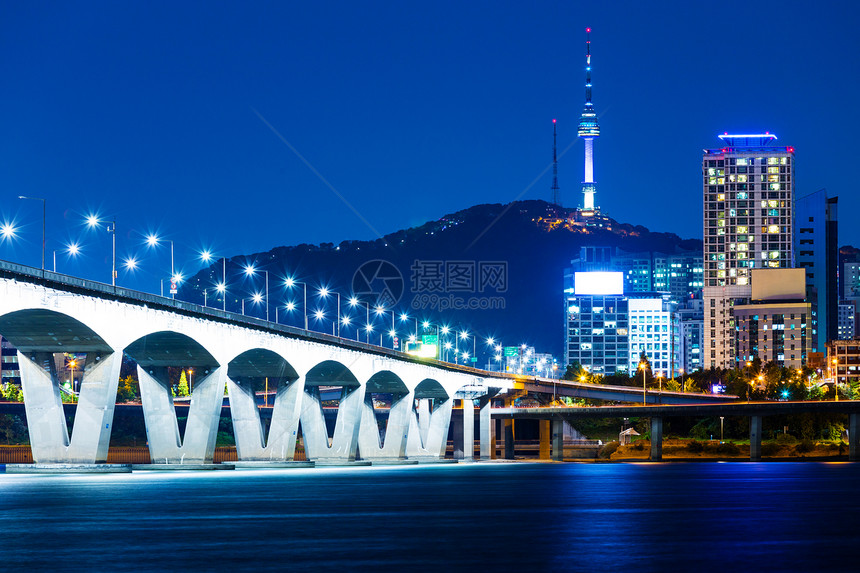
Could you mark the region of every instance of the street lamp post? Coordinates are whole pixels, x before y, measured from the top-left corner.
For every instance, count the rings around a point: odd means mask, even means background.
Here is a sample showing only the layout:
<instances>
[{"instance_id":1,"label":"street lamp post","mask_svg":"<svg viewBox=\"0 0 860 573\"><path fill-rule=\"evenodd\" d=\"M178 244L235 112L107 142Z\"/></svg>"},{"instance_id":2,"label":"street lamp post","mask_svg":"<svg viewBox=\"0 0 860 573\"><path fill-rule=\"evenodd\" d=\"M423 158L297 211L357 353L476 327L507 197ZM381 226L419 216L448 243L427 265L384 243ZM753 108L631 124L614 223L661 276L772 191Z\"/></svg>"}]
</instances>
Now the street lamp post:
<instances>
[{"instance_id":1,"label":"street lamp post","mask_svg":"<svg viewBox=\"0 0 860 573\"><path fill-rule=\"evenodd\" d=\"M304 329L308 330L307 298L307 284L298 282L293 279L289 277L285 279L284 285L288 288L292 288L295 284L301 284L303 287L303 302L304 324Z\"/></svg>"},{"instance_id":2,"label":"street lamp post","mask_svg":"<svg viewBox=\"0 0 860 573\"><path fill-rule=\"evenodd\" d=\"M724 433L723 434L724 422L724 416L720 416L721 426L720 440L722 444L724 437L723 439Z\"/></svg>"},{"instance_id":3,"label":"street lamp post","mask_svg":"<svg viewBox=\"0 0 860 573\"><path fill-rule=\"evenodd\" d=\"M43 202L43 214L42 237L42 248L41 267L44 272L45 268L46 239L46 199L26 196L19 196L19 199L31 200L35 200Z\"/></svg>"}]
</instances>

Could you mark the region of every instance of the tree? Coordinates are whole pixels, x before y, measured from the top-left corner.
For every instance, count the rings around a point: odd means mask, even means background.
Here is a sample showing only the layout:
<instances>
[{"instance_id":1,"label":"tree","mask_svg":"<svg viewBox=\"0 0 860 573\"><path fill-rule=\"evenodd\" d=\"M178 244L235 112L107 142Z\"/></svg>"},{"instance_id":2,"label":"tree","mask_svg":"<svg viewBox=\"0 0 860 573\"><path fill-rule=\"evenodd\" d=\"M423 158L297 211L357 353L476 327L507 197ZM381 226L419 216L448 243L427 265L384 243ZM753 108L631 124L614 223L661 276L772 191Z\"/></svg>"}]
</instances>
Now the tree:
<instances>
[{"instance_id":1,"label":"tree","mask_svg":"<svg viewBox=\"0 0 860 573\"><path fill-rule=\"evenodd\" d=\"M561 379L571 381L579 381L580 377L586 373L584 369L578 361L574 361L568 365L564 374Z\"/></svg>"},{"instance_id":2,"label":"tree","mask_svg":"<svg viewBox=\"0 0 860 573\"><path fill-rule=\"evenodd\" d=\"M123 378L121 378L119 382L117 394L117 402L129 402L136 401L139 397L140 392L139 388L139 384L136 378L130 375Z\"/></svg>"},{"instance_id":3,"label":"tree","mask_svg":"<svg viewBox=\"0 0 860 573\"><path fill-rule=\"evenodd\" d=\"M188 396L190 395L189 388L186 376L185 370L182 370L181 373L177 391L177 395L181 397Z\"/></svg>"}]
</instances>

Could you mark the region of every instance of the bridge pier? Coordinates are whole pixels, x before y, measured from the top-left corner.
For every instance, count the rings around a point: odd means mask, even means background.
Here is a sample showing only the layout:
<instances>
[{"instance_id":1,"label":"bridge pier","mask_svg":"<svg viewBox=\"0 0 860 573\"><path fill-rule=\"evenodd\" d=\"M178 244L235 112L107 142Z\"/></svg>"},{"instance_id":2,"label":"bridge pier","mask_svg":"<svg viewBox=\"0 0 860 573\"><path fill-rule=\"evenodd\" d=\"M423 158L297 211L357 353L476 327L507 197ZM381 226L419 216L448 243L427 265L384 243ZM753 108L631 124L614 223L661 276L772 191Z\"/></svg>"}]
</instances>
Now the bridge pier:
<instances>
[{"instance_id":1,"label":"bridge pier","mask_svg":"<svg viewBox=\"0 0 860 573\"><path fill-rule=\"evenodd\" d=\"M761 461L761 448L762 426L762 416L750 416L750 461Z\"/></svg>"},{"instance_id":2,"label":"bridge pier","mask_svg":"<svg viewBox=\"0 0 860 573\"><path fill-rule=\"evenodd\" d=\"M474 461L474 401L470 398L466 398L463 402L463 457L464 461Z\"/></svg>"},{"instance_id":3,"label":"bridge pier","mask_svg":"<svg viewBox=\"0 0 860 573\"><path fill-rule=\"evenodd\" d=\"M651 420L650 461L662 461L663 422L662 417L652 417Z\"/></svg>"},{"instance_id":4,"label":"bridge pier","mask_svg":"<svg viewBox=\"0 0 860 573\"><path fill-rule=\"evenodd\" d=\"M447 439L454 399L438 394L433 396L434 406L431 411L429 398L419 398L417 410L412 410L407 437L407 458L437 460L444 458L447 447ZM426 433L421 431L421 427L426 427ZM415 395L419 395L418 388Z\"/></svg>"},{"instance_id":5,"label":"bridge pier","mask_svg":"<svg viewBox=\"0 0 860 573\"><path fill-rule=\"evenodd\" d=\"M860 444L860 413L849 413L849 420L848 436L849 440L849 461L860 461L860 457L858 457L858 444Z\"/></svg>"},{"instance_id":6,"label":"bridge pier","mask_svg":"<svg viewBox=\"0 0 860 573\"><path fill-rule=\"evenodd\" d=\"M563 447L564 435L564 419L552 419L552 459L555 461L563 461L564 457Z\"/></svg>"},{"instance_id":7,"label":"bridge pier","mask_svg":"<svg viewBox=\"0 0 860 573\"><path fill-rule=\"evenodd\" d=\"M493 430L493 422L491 418L491 408L492 398L489 394L479 398L479 428L480 450L480 460L487 460L495 458L495 436Z\"/></svg>"},{"instance_id":8,"label":"bridge pier","mask_svg":"<svg viewBox=\"0 0 860 573\"><path fill-rule=\"evenodd\" d=\"M514 441L515 437L514 430L514 419L506 419L504 422L504 459L512 460L515 459L514 446Z\"/></svg>"},{"instance_id":9,"label":"bridge pier","mask_svg":"<svg viewBox=\"0 0 860 573\"><path fill-rule=\"evenodd\" d=\"M547 460L551 459L551 430L551 420L539 420L539 459Z\"/></svg>"},{"instance_id":10,"label":"bridge pier","mask_svg":"<svg viewBox=\"0 0 860 573\"><path fill-rule=\"evenodd\" d=\"M302 396L304 389L304 382L301 378L292 382L286 381L278 382L269 428L267 436L261 423L260 414L252 384L228 377L227 381L230 409L237 449L237 456L240 461L292 461L295 454Z\"/></svg>"},{"instance_id":11,"label":"bridge pier","mask_svg":"<svg viewBox=\"0 0 860 573\"><path fill-rule=\"evenodd\" d=\"M361 421L359 429L359 451L361 459L378 461L387 460L404 460L406 456L407 437L413 396L412 392L400 393L392 393L392 401L384 436L380 437L376 415L372 401L372 393L366 391L362 406Z\"/></svg>"},{"instance_id":12,"label":"bridge pier","mask_svg":"<svg viewBox=\"0 0 860 573\"><path fill-rule=\"evenodd\" d=\"M166 367L160 366L147 369L139 365L137 369L151 462L155 464L212 464L226 381L226 368L219 367L196 381L192 393L184 435L180 436L178 423Z\"/></svg>"},{"instance_id":13,"label":"bridge pier","mask_svg":"<svg viewBox=\"0 0 860 573\"><path fill-rule=\"evenodd\" d=\"M319 383L308 387L306 379L305 392L302 398L301 423L303 440L308 461L334 463L348 463L356 460L361 412L360 408L364 400L364 385L345 385L337 380L324 385L342 386L341 395L338 406L334 432L330 439L327 429L320 396Z\"/></svg>"},{"instance_id":14,"label":"bridge pier","mask_svg":"<svg viewBox=\"0 0 860 573\"><path fill-rule=\"evenodd\" d=\"M106 463L122 356L121 352L98 354L88 353L82 376L71 438L69 434L52 352L39 352L29 355L18 351L18 356L28 430L34 463L78 463L89 464Z\"/></svg>"}]
</instances>

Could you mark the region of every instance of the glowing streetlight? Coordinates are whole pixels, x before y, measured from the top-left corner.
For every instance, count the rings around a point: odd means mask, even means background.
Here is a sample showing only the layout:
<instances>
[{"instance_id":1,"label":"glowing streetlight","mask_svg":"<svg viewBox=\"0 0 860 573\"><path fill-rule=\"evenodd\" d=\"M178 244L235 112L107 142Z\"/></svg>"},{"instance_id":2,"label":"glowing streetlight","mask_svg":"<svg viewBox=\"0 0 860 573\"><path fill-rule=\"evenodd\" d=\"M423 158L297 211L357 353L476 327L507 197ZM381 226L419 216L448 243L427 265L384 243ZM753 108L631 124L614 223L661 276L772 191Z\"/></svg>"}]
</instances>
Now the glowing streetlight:
<instances>
[{"instance_id":1,"label":"glowing streetlight","mask_svg":"<svg viewBox=\"0 0 860 573\"><path fill-rule=\"evenodd\" d=\"M4 222L2 226L0 226L0 234L3 240L10 240L16 236L16 227L12 223Z\"/></svg>"},{"instance_id":2,"label":"glowing streetlight","mask_svg":"<svg viewBox=\"0 0 860 573\"><path fill-rule=\"evenodd\" d=\"M265 279L265 309L266 321L269 322L269 276L267 270L263 270L262 273L264 273ZM247 264L244 270L247 276L251 277L255 275L257 271L253 264ZM260 295L261 299L262 301L262 295Z\"/></svg>"},{"instance_id":3,"label":"glowing streetlight","mask_svg":"<svg viewBox=\"0 0 860 573\"><path fill-rule=\"evenodd\" d=\"M304 283L300 283L296 281L291 277L287 277L284 282L284 287L292 289L296 284L301 284L303 288L303 302L304 324L304 329L308 331L308 324L307 301L307 285Z\"/></svg>"}]
</instances>

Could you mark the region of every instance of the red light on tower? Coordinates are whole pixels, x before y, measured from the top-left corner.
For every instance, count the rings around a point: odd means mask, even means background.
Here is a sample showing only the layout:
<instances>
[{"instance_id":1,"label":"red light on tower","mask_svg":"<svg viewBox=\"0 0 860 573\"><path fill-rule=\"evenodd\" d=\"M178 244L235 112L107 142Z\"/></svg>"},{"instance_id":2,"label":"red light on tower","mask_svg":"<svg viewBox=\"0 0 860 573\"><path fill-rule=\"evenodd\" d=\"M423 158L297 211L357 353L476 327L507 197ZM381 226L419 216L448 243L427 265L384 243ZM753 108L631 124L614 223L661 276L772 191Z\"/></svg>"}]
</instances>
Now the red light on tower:
<instances>
[{"instance_id":1,"label":"red light on tower","mask_svg":"<svg viewBox=\"0 0 860 573\"><path fill-rule=\"evenodd\" d=\"M554 119L551 121L555 124L556 123L556 119Z\"/></svg>"},{"instance_id":2,"label":"red light on tower","mask_svg":"<svg viewBox=\"0 0 860 573\"><path fill-rule=\"evenodd\" d=\"M591 32L591 28L589 27L587 27L586 30L587 33L590 33Z\"/></svg>"}]
</instances>

